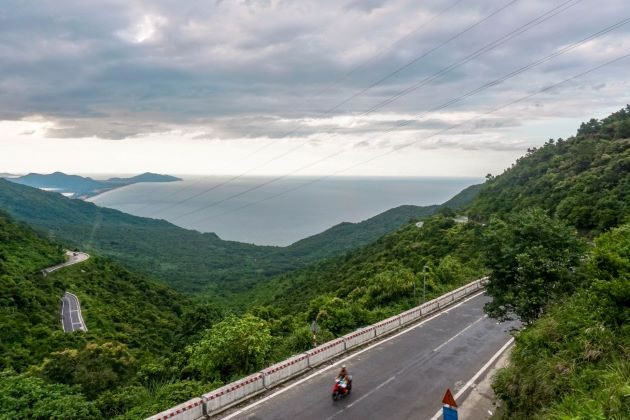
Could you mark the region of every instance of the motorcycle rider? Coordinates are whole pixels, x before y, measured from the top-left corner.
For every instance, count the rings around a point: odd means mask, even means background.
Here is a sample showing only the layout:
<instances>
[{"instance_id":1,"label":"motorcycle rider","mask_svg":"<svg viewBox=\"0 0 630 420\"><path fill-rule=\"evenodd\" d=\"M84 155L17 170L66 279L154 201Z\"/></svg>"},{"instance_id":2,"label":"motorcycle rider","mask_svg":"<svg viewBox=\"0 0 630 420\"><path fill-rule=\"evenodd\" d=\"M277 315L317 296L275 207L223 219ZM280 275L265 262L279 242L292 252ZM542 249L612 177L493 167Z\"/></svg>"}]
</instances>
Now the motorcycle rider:
<instances>
[{"instance_id":1,"label":"motorcycle rider","mask_svg":"<svg viewBox=\"0 0 630 420\"><path fill-rule=\"evenodd\" d=\"M348 391L351 387L351 378L347 371L346 366L347 365L342 365L342 366L336 378L344 382L341 385L345 392L347 387Z\"/></svg>"}]
</instances>

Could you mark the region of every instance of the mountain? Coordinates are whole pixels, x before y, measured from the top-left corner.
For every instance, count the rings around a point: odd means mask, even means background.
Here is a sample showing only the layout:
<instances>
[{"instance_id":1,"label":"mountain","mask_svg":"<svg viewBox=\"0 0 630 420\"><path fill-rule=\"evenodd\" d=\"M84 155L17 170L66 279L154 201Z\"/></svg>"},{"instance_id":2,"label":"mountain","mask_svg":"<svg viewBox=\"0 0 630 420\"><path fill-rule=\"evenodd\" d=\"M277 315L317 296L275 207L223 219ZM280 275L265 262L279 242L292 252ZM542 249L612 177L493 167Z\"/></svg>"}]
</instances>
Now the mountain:
<instances>
[{"instance_id":1,"label":"mountain","mask_svg":"<svg viewBox=\"0 0 630 420\"><path fill-rule=\"evenodd\" d=\"M330 257L345 251L349 251L363 245L367 245L388 233L396 230L412 220L416 221L430 216L442 208L457 210L470 203L481 188L481 184L468 187L446 202L440 205L422 206L404 205L386 211L359 223L341 223L319 234L301 240L284 249L284 254L292 258L300 258L305 255L312 256L317 255L323 258Z\"/></svg>"},{"instance_id":2,"label":"mountain","mask_svg":"<svg viewBox=\"0 0 630 420\"><path fill-rule=\"evenodd\" d=\"M599 121L594 119L582 124L575 135L567 139L550 140L541 147L531 149L512 166L499 176L490 178L484 185L469 210L471 217L482 220L493 214L503 214L533 206L537 206L570 223L583 232L602 232L623 222L630 212L630 106Z\"/></svg>"},{"instance_id":3,"label":"mountain","mask_svg":"<svg viewBox=\"0 0 630 420\"><path fill-rule=\"evenodd\" d=\"M197 293L211 287L208 292L218 296L248 288L257 281L287 272L371 242L387 231L397 228L411 218L420 218L436 210L436 205L428 208L405 206L391 210L361 223L340 225L325 232L284 248L246 244L223 240L213 233L202 233L177 227L165 221L132 216L113 209L101 208L91 203L66 198L58 194L47 192L0 180L0 207L17 219L26 222L51 236L88 251L96 251L123 263L136 271L150 274L164 281L179 291L187 293Z\"/></svg>"},{"instance_id":4,"label":"mountain","mask_svg":"<svg viewBox=\"0 0 630 420\"><path fill-rule=\"evenodd\" d=\"M327 339L399 312L418 302L425 280L429 297L473 277L490 273L490 283L487 290L500 303L537 307L527 328L515 334L516 344L509 367L498 374L494 387L504 404L497 417L504 419L555 418L627 418L630 412L627 402L627 344L630 340L630 262L630 106L605 118L582 124L574 137L549 141L541 147L532 149L502 174L488 177L473 200L458 210L470 216L467 223L457 223L456 213L444 207L425 219L422 226L409 223L369 244L339 256L262 282L234 299L234 305L248 308L280 329L287 342L298 342L298 337L308 337L308 323L316 318L321 334ZM516 280L503 289L508 291L501 297L501 287L510 275ZM565 243L577 246L549 249L555 245ZM501 265L503 271L493 272L490 264ZM308 349L308 342L304 339L302 351Z\"/></svg>"},{"instance_id":5,"label":"mountain","mask_svg":"<svg viewBox=\"0 0 630 420\"><path fill-rule=\"evenodd\" d=\"M80 198L85 198L99 194L109 190L123 186L141 182L170 182L182 180L179 178L167 175L161 175L147 172L143 174L128 178L112 178L105 180L95 180L89 177L84 177L76 175L68 175L61 172L56 172L51 174L41 174L31 173L25 176L9 178L8 179L13 182L41 189L44 189L66 194L73 197Z\"/></svg>"},{"instance_id":6,"label":"mountain","mask_svg":"<svg viewBox=\"0 0 630 420\"><path fill-rule=\"evenodd\" d=\"M217 385L181 377L181 369L177 364L181 349L195 340L201 325L208 327L216 320L216 314L146 277L129 271L112 261L93 255L87 261L61 269L43 277L40 270L63 260L62 246L41 236L27 226L17 223L4 213L0 214L0 418L112 418L142 404L150 405L141 413L129 418L145 417L155 409L151 404L157 404L158 410L205 391ZM60 321L60 298L68 290L80 298L82 314L89 332L64 333Z\"/></svg>"},{"instance_id":7,"label":"mountain","mask_svg":"<svg viewBox=\"0 0 630 420\"><path fill-rule=\"evenodd\" d=\"M106 187L104 184L91 178L74 175L69 175L59 172L55 172L51 174L42 174L32 173L19 177L10 179L10 181L24 185L30 186L36 188L45 188L61 192L72 192L81 195L89 193Z\"/></svg>"},{"instance_id":8,"label":"mountain","mask_svg":"<svg viewBox=\"0 0 630 420\"><path fill-rule=\"evenodd\" d=\"M143 182L168 182L181 181L181 178L176 177L168 175L157 174L149 172L145 172L145 173L131 177L127 178L109 178L104 182L111 183L119 183L128 185L129 184Z\"/></svg>"},{"instance_id":9,"label":"mountain","mask_svg":"<svg viewBox=\"0 0 630 420\"><path fill-rule=\"evenodd\" d=\"M384 282L397 270L419 280L425 263L434 271L443 263L449 262L455 272L484 273L482 257L479 252L483 227L492 217L500 217L532 207L539 207L590 235L620 225L630 214L630 106L599 121L594 119L581 125L576 135L566 139L550 140L541 147L531 149L502 174L488 179L484 184L472 186L463 191L440 208L426 209L424 226L420 229L413 223L403 223L419 209L404 206L390 211L399 216L389 219L403 222L401 228L386 234L368 245L356 248L345 255L327 260L258 284L246 295L240 297L242 302L253 301L263 305L277 305L291 312L308 306L311 299L328 294L356 302L368 291L371 280L381 276ZM294 245L316 243L321 248L326 246L326 238L347 227L340 225L323 233L320 238L308 238ZM458 227L446 208L458 210L469 215L471 222ZM379 226L378 216L362 223ZM443 258L455 257L451 262Z\"/></svg>"}]
</instances>

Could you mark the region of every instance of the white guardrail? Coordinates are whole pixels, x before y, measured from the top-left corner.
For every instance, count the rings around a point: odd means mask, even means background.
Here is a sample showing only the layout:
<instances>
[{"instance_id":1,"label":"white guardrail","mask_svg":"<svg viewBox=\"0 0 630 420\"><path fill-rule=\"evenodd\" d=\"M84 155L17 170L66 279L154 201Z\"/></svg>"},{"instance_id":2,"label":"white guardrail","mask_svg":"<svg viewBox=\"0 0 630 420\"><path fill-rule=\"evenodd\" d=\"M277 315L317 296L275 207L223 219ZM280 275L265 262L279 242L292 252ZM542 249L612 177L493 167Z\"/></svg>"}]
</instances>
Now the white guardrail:
<instances>
[{"instance_id":1,"label":"white guardrail","mask_svg":"<svg viewBox=\"0 0 630 420\"><path fill-rule=\"evenodd\" d=\"M146 420L164 420L168 419L185 420L195 420L216 414L267 390L318 365L330 360L347 351L407 325L483 288L487 278L484 277L452 291L444 295L390 318L381 321L376 324L362 328L344 336L321 345L303 354L294 356L282 362L273 365L255 374L246 377L205 394L199 398L195 398L150 417Z\"/></svg>"}]
</instances>

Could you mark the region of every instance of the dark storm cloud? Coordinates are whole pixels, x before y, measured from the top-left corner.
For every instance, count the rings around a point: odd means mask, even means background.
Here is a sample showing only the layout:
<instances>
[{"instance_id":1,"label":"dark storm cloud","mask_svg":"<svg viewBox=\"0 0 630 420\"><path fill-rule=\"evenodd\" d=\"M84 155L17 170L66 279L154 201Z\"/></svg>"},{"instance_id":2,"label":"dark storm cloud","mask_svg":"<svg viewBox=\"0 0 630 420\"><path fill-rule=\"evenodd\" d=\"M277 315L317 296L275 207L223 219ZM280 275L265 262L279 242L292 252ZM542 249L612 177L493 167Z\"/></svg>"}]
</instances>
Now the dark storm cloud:
<instances>
[{"instance_id":1,"label":"dark storm cloud","mask_svg":"<svg viewBox=\"0 0 630 420\"><path fill-rule=\"evenodd\" d=\"M539 15L562 1L521 0L483 24L332 112L325 112L336 104L417 57L508 2L500 0L482 2L462 1L430 25L425 23L446 6L445 1L385 0L354 1L284 0L193 2L127 0L31 2L4 0L0 12L0 119L16 119L37 116L58 122L47 134L52 137L99 137L117 140L141 134L167 131L174 127L192 127L209 138L307 136L339 130L339 125L326 119L337 114L356 115L399 93ZM367 119L343 132L358 134L386 130L409 117L412 121L403 130L441 129L446 123L438 118L412 118L551 52L615 22L627 13L626 0L607 0L605 8L593 0L584 0L564 13L377 111L403 115L402 119ZM630 50L630 24L601 39L455 106L454 111L488 109L504 100L533 91ZM627 92L627 84L610 90L608 80L625 82L627 65L607 71L594 85L601 86L598 92L615 102ZM548 101L562 101L564 112L578 111L584 98L577 85L568 85L546 95ZM505 115L499 120L481 120L475 129L503 127L488 124L516 124L517 115ZM560 112L545 107L545 113Z\"/></svg>"}]
</instances>

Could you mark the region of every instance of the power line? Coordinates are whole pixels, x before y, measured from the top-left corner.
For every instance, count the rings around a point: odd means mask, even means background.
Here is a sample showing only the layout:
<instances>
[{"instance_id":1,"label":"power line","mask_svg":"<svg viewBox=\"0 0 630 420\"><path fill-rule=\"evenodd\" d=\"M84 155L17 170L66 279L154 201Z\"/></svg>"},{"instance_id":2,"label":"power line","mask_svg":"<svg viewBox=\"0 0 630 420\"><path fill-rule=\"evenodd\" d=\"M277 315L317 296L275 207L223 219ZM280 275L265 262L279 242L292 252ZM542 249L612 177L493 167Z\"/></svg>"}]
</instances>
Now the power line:
<instances>
[{"instance_id":1,"label":"power line","mask_svg":"<svg viewBox=\"0 0 630 420\"><path fill-rule=\"evenodd\" d=\"M531 98L540 94L553 90L557 87L596 71L602 68L630 57L630 52L621 56L561 81L543 88L533 93L524 96L457 124L452 125L429 136L420 138L395 147L388 151L344 168L329 175L322 176L303 183L297 186L254 202L214 215L208 219L212 219L247 208L305 187L314 183L319 182L343 173L350 170L404 149L416 144L421 141L435 137L453 129L461 127L482 117L493 114L503 109ZM595 34L578 43L574 44L537 61L538 64L545 62L579 46L595 38L611 31L630 22L630 17ZM506 76L498 80L504 81L524 71L525 67L530 68L534 66L534 62L532 64L513 72ZM482 90L481 87L459 97L461 98L468 97ZM485 85L485 88L498 85L499 83L491 82Z\"/></svg>"},{"instance_id":2,"label":"power line","mask_svg":"<svg viewBox=\"0 0 630 420\"><path fill-rule=\"evenodd\" d=\"M447 73L479 56L492 50L514 38L514 37L532 29L562 12L582 1L583 0L569 0L555 7L507 34L490 43L463 59L433 74L442 76ZM188 212L178 215L170 220L176 220L220 204L283 179L295 173L337 156L340 152L335 153L301 167L287 174L266 181L240 192ZM288 155L303 145L299 145L274 158L275 159ZM385 132L388 132L409 124L409 122L401 122ZM233 180L242 177L242 174L231 179ZM204 194L204 191L196 196ZM224 183L223 184L229 183L229 180Z\"/></svg>"},{"instance_id":3,"label":"power line","mask_svg":"<svg viewBox=\"0 0 630 420\"><path fill-rule=\"evenodd\" d=\"M460 4L464 0L455 0L455 1L432 16L414 29L390 44L386 47L381 48L377 53L367 60L355 66L308 98L306 102L311 102L343 81L356 72L381 58L384 54L398 45L409 39L420 31L431 24L440 17ZM266 149L273 144L275 144L277 139L286 137L296 132L297 124L294 128L246 155L236 159L229 164L225 165L227 167L247 159ZM197 197L198 195L193 195L178 203L168 204L153 211L154 214L169 209L186 201ZM164 200L184 192L201 181L197 181L190 184L162 198ZM225 184L221 183L220 185L216 185L206 190L199 195L204 194ZM151 206L151 204L147 204L135 210L138 212Z\"/></svg>"},{"instance_id":4,"label":"power line","mask_svg":"<svg viewBox=\"0 0 630 420\"><path fill-rule=\"evenodd\" d=\"M366 88L362 89L360 95L382 83L409 66L416 63L421 59L441 48L495 16L519 0L512 0L489 14L451 37L447 40L434 47L383 77ZM265 166L277 160L282 158L304 146L306 140L287 151L283 152L264 162L246 171L231 177L185 199L169 205L161 210L162 211L175 207L239 179L255 170ZM282 135L280 138L286 137L301 131L298 127ZM321 113L321 115L327 115L334 111L338 106L338 104ZM568 3L583 1L581 0L567 0L561 5L551 10L557 9ZM255 154L268 146L264 146L253 153ZM359 96L355 94L353 97Z\"/></svg>"}]
</instances>

